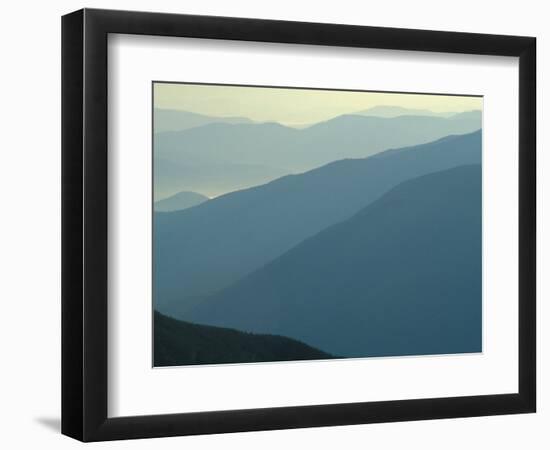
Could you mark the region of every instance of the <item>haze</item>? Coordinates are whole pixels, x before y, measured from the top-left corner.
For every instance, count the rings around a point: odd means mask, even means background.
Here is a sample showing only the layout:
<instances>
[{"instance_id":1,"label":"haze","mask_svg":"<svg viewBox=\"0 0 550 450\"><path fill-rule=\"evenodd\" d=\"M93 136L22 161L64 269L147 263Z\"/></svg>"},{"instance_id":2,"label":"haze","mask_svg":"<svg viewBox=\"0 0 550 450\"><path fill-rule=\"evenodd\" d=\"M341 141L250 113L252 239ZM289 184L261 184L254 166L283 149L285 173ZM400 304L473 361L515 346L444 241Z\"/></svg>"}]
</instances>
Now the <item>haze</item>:
<instances>
[{"instance_id":1,"label":"haze","mask_svg":"<svg viewBox=\"0 0 550 450\"><path fill-rule=\"evenodd\" d=\"M452 112L456 113L482 109L483 97L469 96L374 92L255 87L242 86L212 85L154 82L154 108L179 110L217 117L243 117L259 122L276 122L289 126L301 126L328 120L339 115L357 113L376 106L396 106L409 109L428 110L435 113Z\"/></svg>"}]
</instances>

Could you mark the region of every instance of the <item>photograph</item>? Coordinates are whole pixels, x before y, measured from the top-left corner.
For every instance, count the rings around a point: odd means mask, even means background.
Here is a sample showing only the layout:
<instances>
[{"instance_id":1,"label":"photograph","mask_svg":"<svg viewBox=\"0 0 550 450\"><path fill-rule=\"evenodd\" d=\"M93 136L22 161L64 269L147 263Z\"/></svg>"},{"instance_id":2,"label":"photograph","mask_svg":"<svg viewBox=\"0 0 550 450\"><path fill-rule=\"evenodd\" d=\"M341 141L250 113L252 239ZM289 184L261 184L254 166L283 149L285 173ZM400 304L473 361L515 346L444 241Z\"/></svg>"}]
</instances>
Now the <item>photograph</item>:
<instances>
[{"instance_id":1,"label":"photograph","mask_svg":"<svg viewBox=\"0 0 550 450\"><path fill-rule=\"evenodd\" d=\"M482 299L482 202L483 96L454 93L385 92L277 86L256 86L152 80L153 239L152 244L153 367L159 367L483 353Z\"/></svg>"},{"instance_id":2,"label":"photograph","mask_svg":"<svg viewBox=\"0 0 550 450\"><path fill-rule=\"evenodd\" d=\"M537 34L544 35L543 19L506 11L494 22L494 9L472 4L431 20L415 6L378 5L390 14L382 21L373 8L349 10L338 3L329 15L292 3L292 15L261 15L249 9L164 9L68 9L63 11L55 48L62 69L51 72L60 96L38 100L51 91L36 76L37 59L19 60L29 81L10 90L20 109L9 108L22 126L16 141L25 145L20 164L7 165L15 179L6 190L30 215L13 221L28 237L41 236L45 204L37 200L45 185L35 176L21 178L25 168L41 174L45 167L44 121L29 119L50 116L58 103L60 124L48 129L60 139L61 160L47 156L59 183L60 245L60 269L47 260L40 267L54 269L61 292L59 326L56 390L44 389L60 409L60 433L82 442L144 439L208 435L213 447L252 448L348 447L347 442L368 442L377 447L439 448L450 439L459 449L509 445L535 448L546 416L538 414L537 365L537 269L537 179ZM28 365L13 365L34 376L47 354L35 345L43 343L43 279L28 275L33 246L6 233L16 244L25 275L16 288L35 286L37 303L19 302L28 311L8 317L30 319L29 347L13 347ZM47 427L56 417L29 403L26 407ZM346 439L345 425L352 431L370 426L362 437ZM288 440L273 440L274 430L287 430ZM17 194L21 187L34 194L24 202ZM13 336L21 336L21 321L13 320ZM30 104L42 107L45 114L31 114ZM33 390L47 387L33 378ZM231 446L231 434L244 436ZM42 56L30 47L24 55Z\"/></svg>"}]
</instances>

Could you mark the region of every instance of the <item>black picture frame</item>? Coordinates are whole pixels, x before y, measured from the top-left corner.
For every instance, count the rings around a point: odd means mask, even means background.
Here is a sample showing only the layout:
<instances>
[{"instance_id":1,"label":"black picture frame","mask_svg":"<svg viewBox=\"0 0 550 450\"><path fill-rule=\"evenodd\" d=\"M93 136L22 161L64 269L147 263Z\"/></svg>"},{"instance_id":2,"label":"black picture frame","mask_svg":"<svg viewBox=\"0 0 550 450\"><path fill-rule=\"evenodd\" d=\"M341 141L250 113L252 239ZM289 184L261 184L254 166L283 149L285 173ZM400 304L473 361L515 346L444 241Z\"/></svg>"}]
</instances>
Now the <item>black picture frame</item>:
<instances>
[{"instance_id":1,"label":"black picture frame","mask_svg":"<svg viewBox=\"0 0 550 450\"><path fill-rule=\"evenodd\" d=\"M84 9L62 17L62 433L83 441L92 441L342 425L536 412L536 53L536 38L530 37L480 34L235 18ZM107 207L107 38L110 33L201 38L298 44L508 56L519 57L519 292L519 388L517 393L490 395L255 409L109 418L107 414L108 385L107 374L107 256L108 252Z\"/></svg>"}]
</instances>

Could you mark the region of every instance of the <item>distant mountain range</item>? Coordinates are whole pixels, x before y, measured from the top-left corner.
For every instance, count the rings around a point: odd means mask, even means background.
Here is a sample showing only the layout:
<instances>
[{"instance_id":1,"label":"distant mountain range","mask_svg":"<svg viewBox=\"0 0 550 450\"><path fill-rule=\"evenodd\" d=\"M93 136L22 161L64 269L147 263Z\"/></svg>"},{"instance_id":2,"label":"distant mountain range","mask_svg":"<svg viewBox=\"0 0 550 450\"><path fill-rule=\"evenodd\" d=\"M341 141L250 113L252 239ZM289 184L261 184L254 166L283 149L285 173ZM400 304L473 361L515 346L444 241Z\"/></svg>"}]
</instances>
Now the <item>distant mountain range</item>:
<instances>
[{"instance_id":1,"label":"distant mountain range","mask_svg":"<svg viewBox=\"0 0 550 450\"><path fill-rule=\"evenodd\" d=\"M212 116L181 110L158 108L154 108L154 132L157 133L171 131L182 131L214 123L239 124L244 124L263 123L244 117L220 117ZM379 117L386 118L392 118L405 115L440 117L448 118L457 114L456 112L436 112L426 109L418 109L387 105L378 105L367 109L347 114ZM303 128L315 125L312 123L306 123L295 126L291 128Z\"/></svg>"},{"instance_id":2,"label":"distant mountain range","mask_svg":"<svg viewBox=\"0 0 550 450\"><path fill-rule=\"evenodd\" d=\"M458 114L455 112L436 112L425 109L412 109L399 106L383 105L379 105L368 109L353 113L359 115L370 116L392 118L402 116L422 116L443 117L448 118Z\"/></svg>"},{"instance_id":3,"label":"distant mountain range","mask_svg":"<svg viewBox=\"0 0 550 450\"><path fill-rule=\"evenodd\" d=\"M245 331L288 336L332 354L353 357L481 352L481 166L477 164L457 167L422 176L402 183L348 219L316 234L229 287L201 301L185 315L188 320L199 323L235 328ZM374 158L380 161L408 153L413 161L415 150ZM273 229L285 234L276 224Z\"/></svg>"},{"instance_id":4,"label":"distant mountain range","mask_svg":"<svg viewBox=\"0 0 550 450\"><path fill-rule=\"evenodd\" d=\"M215 117L179 110L155 108L154 111L154 133L173 131L180 131L189 129L213 123L227 123L231 124L248 123L253 123L253 121L247 118L241 117Z\"/></svg>"},{"instance_id":5,"label":"distant mountain range","mask_svg":"<svg viewBox=\"0 0 550 450\"><path fill-rule=\"evenodd\" d=\"M155 260L154 285L155 305L159 311L172 316L187 319L187 312L206 298L227 287L284 254L304 240L335 224L346 220L402 182L427 174L463 165L481 163L481 131L464 135L450 136L431 143L383 152L368 158L336 161L314 170L298 175L285 176L267 184L221 196L187 210L165 213L155 212L154 256Z\"/></svg>"},{"instance_id":6,"label":"distant mountain range","mask_svg":"<svg viewBox=\"0 0 550 450\"><path fill-rule=\"evenodd\" d=\"M224 193L260 185L288 174L287 170L266 166L249 164L227 163L212 163L204 164L187 162L182 164L168 160L158 158L154 159L154 189L155 201L173 195L178 192L190 189L194 192L200 192L210 197L215 197Z\"/></svg>"},{"instance_id":7,"label":"distant mountain range","mask_svg":"<svg viewBox=\"0 0 550 450\"><path fill-rule=\"evenodd\" d=\"M332 161L347 158L364 158L386 149L430 142L448 135L469 133L481 128L481 114L478 110L448 117L412 116L399 116L390 118L356 115L345 115L302 129L289 128L275 123L212 123L180 131L157 132L154 136L155 179L155 199L165 197L181 191L193 191L212 196L265 183L287 174L300 173L326 164Z\"/></svg>"},{"instance_id":8,"label":"distant mountain range","mask_svg":"<svg viewBox=\"0 0 550 450\"><path fill-rule=\"evenodd\" d=\"M194 192L187 191L183 191L162 200L158 201L154 203L154 211L168 212L186 209L200 204L210 199L209 198L201 194Z\"/></svg>"},{"instance_id":9,"label":"distant mountain range","mask_svg":"<svg viewBox=\"0 0 550 450\"><path fill-rule=\"evenodd\" d=\"M158 367L163 366L258 362L309 360L316 359L331 359L333 356L292 339L280 336L251 334L225 328L197 325L176 320L155 312L154 317L154 366Z\"/></svg>"}]
</instances>

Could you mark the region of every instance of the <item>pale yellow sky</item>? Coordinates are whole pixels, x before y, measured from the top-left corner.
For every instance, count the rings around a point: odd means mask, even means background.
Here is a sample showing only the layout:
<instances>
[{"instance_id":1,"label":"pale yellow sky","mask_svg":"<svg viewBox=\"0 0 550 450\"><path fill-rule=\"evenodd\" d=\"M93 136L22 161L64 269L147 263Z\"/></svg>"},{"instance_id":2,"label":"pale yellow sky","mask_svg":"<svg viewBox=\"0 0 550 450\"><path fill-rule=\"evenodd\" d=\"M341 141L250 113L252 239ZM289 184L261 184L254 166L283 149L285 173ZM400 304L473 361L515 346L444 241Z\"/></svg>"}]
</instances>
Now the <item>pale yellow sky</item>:
<instances>
[{"instance_id":1,"label":"pale yellow sky","mask_svg":"<svg viewBox=\"0 0 550 450\"><path fill-rule=\"evenodd\" d=\"M154 107L181 110L217 117L244 117L261 122L273 121L288 125L308 124L326 120L339 115L357 112L379 105L398 106L415 109L426 109L436 112L459 112L473 110L482 110L482 97L390 93L376 92L342 91L234 86L224 86L166 83L154 83Z\"/></svg>"}]
</instances>

